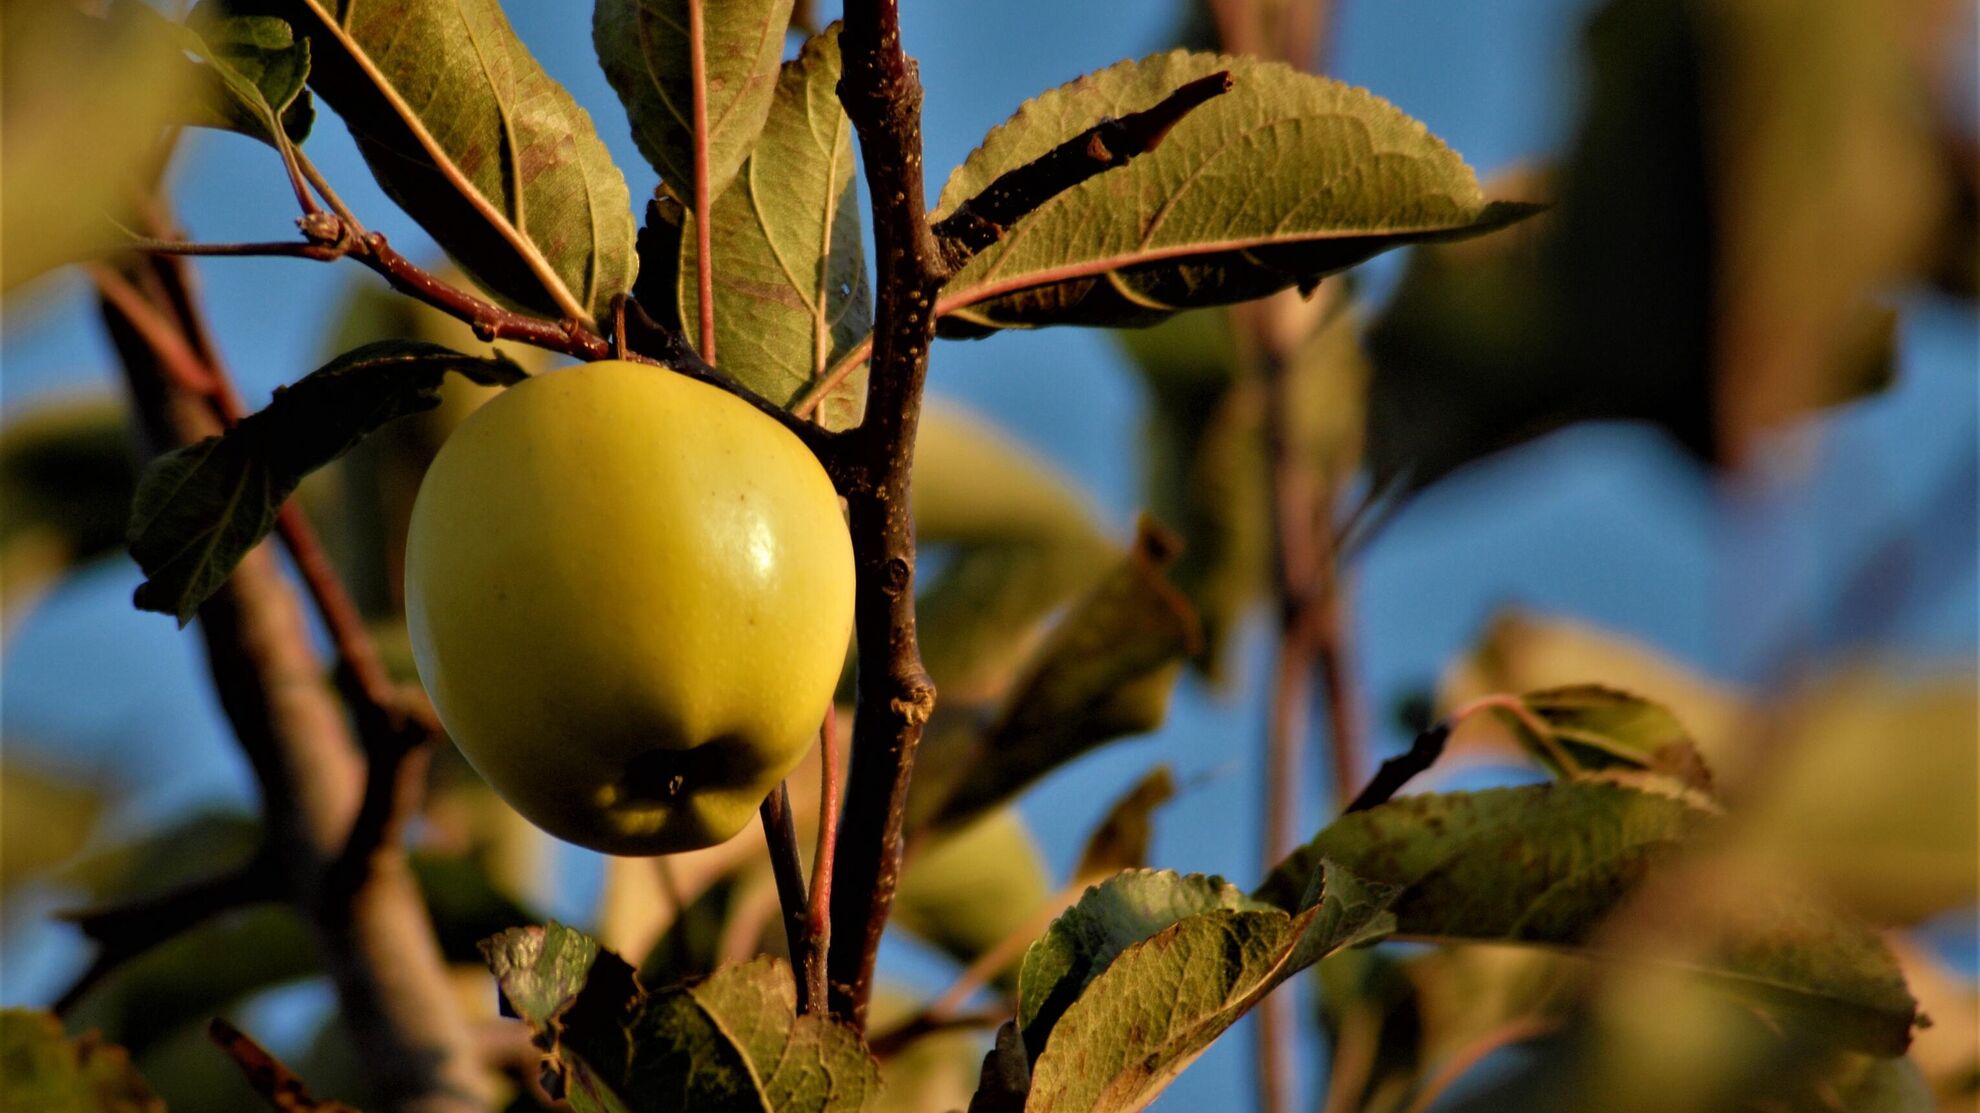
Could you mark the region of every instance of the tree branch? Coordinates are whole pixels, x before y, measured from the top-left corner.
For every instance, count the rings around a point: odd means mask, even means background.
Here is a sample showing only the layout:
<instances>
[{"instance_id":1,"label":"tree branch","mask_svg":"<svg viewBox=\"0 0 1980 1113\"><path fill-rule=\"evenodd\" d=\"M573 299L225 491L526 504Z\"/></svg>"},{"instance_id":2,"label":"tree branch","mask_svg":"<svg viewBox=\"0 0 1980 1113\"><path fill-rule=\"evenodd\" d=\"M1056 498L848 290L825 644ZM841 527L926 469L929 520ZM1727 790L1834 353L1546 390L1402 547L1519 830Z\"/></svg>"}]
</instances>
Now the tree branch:
<instances>
[{"instance_id":1,"label":"tree branch","mask_svg":"<svg viewBox=\"0 0 1980 1113\"><path fill-rule=\"evenodd\" d=\"M820 731L819 749L820 773L818 822L808 898L804 945L805 962L802 968L811 982L809 991L812 1002L821 1005L829 999L827 968L831 935L831 911L841 788L836 703L828 706Z\"/></svg>"},{"instance_id":2,"label":"tree branch","mask_svg":"<svg viewBox=\"0 0 1980 1113\"><path fill-rule=\"evenodd\" d=\"M1005 173L934 226L935 237L951 272L960 269L971 257L998 241L1014 224L1055 197L1106 171L1156 149L1172 128L1194 109L1231 89L1232 77L1226 70L1188 82L1151 108L1116 119L1103 120L1069 139L1033 161Z\"/></svg>"},{"instance_id":3,"label":"tree branch","mask_svg":"<svg viewBox=\"0 0 1980 1113\"><path fill-rule=\"evenodd\" d=\"M325 682L296 598L264 546L251 553L200 611L200 627L217 693L262 789L268 853L277 864L288 898L314 927L320 952L341 997L342 1013L392 1108L437 1113L479 1109L485 1098L485 1081L451 990L427 912L402 854L383 840L364 856L369 868L349 889L328 882L352 844L367 777L342 707ZM185 445L218 431L228 410L240 408L197 315L189 276L177 260L160 256L127 264L118 284L104 284L104 312L143 426L154 445ZM341 591L303 531L289 530L284 542L303 541L297 564L327 608L324 618L349 658L339 665L359 724L394 722L402 713L384 698L361 678L380 675L361 626L336 613ZM170 365L191 357L206 374L190 376ZM175 329L174 343L159 343L160 322Z\"/></svg>"},{"instance_id":4,"label":"tree branch","mask_svg":"<svg viewBox=\"0 0 1980 1113\"><path fill-rule=\"evenodd\" d=\"M835 477L848 504L857 578L855 625L859 656L853 746L832 897L832 945L828 961L832 1015L863 1030L875 959L898 882L902 824L915 751L935 702L935 688L921 662L915 624L914 589L915 544L909 502L911 462L934 326L934 300L948 269L925 217L920 112L922 93L916 68L901 47L897 0L847 0L841 45L844 67L838 94L859 136L873 219L877 266L876 327L867 417L834 463Z\"/></svg>"}]
</instances>

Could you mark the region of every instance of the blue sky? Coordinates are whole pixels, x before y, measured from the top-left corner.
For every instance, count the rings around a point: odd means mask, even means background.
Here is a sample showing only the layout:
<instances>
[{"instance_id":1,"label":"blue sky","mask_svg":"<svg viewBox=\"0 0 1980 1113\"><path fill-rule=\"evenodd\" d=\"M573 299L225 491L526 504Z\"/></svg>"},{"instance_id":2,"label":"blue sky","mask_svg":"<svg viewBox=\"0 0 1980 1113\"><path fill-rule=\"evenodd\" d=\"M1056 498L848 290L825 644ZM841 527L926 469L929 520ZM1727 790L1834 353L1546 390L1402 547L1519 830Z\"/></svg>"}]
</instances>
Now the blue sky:
<instances>
[{"instance_id":1,"label":"blue sky","mask_svg":"<svg viewBox=\"0 0 1980 1113\"><path fill-rule=\"evenodd\" d=\"M1713 671L1760 681L1803 653L1846 650L1855 626L1835 599L1847 572L1874 547L1898 535L1913 555L1918 580L1891 623L1890 643L1930 658L1970 658L1975 650L1976 437L1980 351L1970 310L1923 296L1905 302L1900 381L1890 394L1843 409L1798 439L1806 464L1798 473L1728 492L1701 483L1653 434L1626 428L1578 428L1453 478L1402 512L1357 567L1354 615L1367 703L1384 747L1404 742L1380 709L1434 678L1500 606L1514 603L1620 630ZM8 745L58 752L71 764L104 768L134 791L120 824L141 825L201 802L247 800L248 782L205 686L192 635L128 606L136 570L116 560L82 574L42 603L7 644L0 726ZM1336 74L1389 98L1460 150L1483 176L1560 150L1572 121L1580 0L1388 0L1344 4ZM1163 44L1174 19L1168 3L1008 0L998 4L908 3L904 36L922 62L931 194L983 133L1034 92ZM937 347L930 389L991 417L1075 478L1124 536L1139 505L1136 442L1145 403L1106 334L1062 328ZM1253 814L1261 708L1187 684L1158 735L1101 752L1031 794L1023 804L1055 868L1063 871L1107 800L1155 762L1167 759L1193 787L1161 816L1157 863L1248 880L1256 873L1255 833L1231 816ZM322 362L327 309L360 269L284 260L214 260L199 267L222 346L252 399ZM0 415L52 395L114 388L113 359L75 282L58 279L8 307L0 343ZM275 239L290 234L293 202L267 149L237 137L200 133L175 174L185 222L197 239ZM655 180L631 144L624 116L591 58L589 6L575 0L517 0L509 10L526 41L592 112L638 198ZM363 217L416 257L428 242L377 190L338 123L324 118L309 143L314 157ZM21 936L0 991L7 1002L42 998L73 971L82 954L51 926ZM1190 1071L1163 1104L1185 1110L1242 1086L1251 1062L1245 1040L1227 1040ZM1258 693L1270 657L1264 629L1255 621L1240 640L1241 692ZM940 970L908 947L887 954L902 976L940 981ZM1395 268L1386 261L1369 267L1377 292ZM321 999L303 991L273 1021ZM586 906L581 882L565 898L574 914Z\"/></svg>"}]
</instances>

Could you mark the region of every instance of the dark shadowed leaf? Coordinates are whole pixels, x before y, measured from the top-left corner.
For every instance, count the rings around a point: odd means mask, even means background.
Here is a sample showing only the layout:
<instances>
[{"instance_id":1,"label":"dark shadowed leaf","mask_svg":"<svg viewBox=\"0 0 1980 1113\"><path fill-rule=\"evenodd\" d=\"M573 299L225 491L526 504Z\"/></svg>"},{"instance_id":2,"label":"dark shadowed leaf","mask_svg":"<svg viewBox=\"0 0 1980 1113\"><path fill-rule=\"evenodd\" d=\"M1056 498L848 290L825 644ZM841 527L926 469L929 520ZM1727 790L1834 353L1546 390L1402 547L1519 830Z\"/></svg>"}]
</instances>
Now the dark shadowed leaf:
<instances>
[{"instance_id":1,"label":"dark shadowed leaf","mask_svg":"<svg viewBox=\"0 0 1980 1113\"><path fill-rule=\"evenodd\" d=\"M1478 235L1531 213L1523 204L1487 203L1463 160L1415 121L1366 91L1254 59L1179 51L1113 66L1041 95L996 129L948 180L937 215L951 211L995 180L1101 120L1148 108L1190 80L1228 69L1234 88L1185 117L1156 150L1062 194L1025 219L949 281L938 302L945 335L975 335L1002 327L1146 324L1181 309L1250 300L1339 271L1384 250L1412 242Z\"/></svg>"},{"instance_id":2,"label":"dark shadowed leaf","mask_svg":"<svg viewBox=\"0 0 1980 1113\"><path fill-rule=\"evenodd\" d=\"M510 931L489 941L485 950L508 1003L534 1030L573 1107L581 1113L651 1113L687 1109L717 1113L857 1113L879 1092L877 1065L851 1030L816 1016L797 1017L791 969L769 957L726 968L691 984L649 993L640 991L627 964L575 930L556 925Z\"/></svg>"},{"instance_id":3,"label":"dark shadowed leaf","mask_svg":"<svg viewBox=\"0 0 1980 1113\"><path fill-rule=\"evenodd\" d=\"M49 1014L29 1009L0 1009L0 1086L11 1108L38 1113L164 1113L165 1108L133 1066L126 1051L90 1033L72 1039L64 1033L61 1021Z\"/></svg>"},{"instance_id":4,"label":"dark shadowed leaf","mask_svg":"<svg viewBox=\"0 0 1980 1113\"><path fill-rule=\"evenodd\" d=\"M947 763L943 782L930 786L930 796L941 802L932 812L936 826L954 825L1017 794L1038 778L1109 740L1154 729L1162 721L1181 663L1198 648L1200 635L1194 613L1161 571L1173 554L1173 540L1145 522L1130 552L1058 622L1003 703L1002 709L964 757Z\"/></svg>"},{"instance_id":5,"label":"dark shadowed leaf","mask_svg":"<svg viewBox=\"0 0 1980 1113\"><path fill-rule=\"evenodd\" d=\"M310 86L344 118L380 185L459 263L499 297L538 314L589 321L605 312L613 297L630 289L636 267L635 230L627 187L587 114L529 53L495 0L354 0L331 6L325 0L227 0L230 12L281 16L311 42Z\"/></svg>"},{"instance_id":6,"label":"dark shadowed leaf","mask_svg":"<svg viewBox=\"0 0 1980 1113\"><path fill-rule=\"evenodd\" d=\"M27 407L0 427L0 594L9 600L7 623L12 626L25 602L41 587L75 565L112 552L120 547L138 472L122 400L104 397Z\"/></svg>"},{"instance_id":7,"label":"dark shadowed leaf","mask_svg":"<svg viewBox=\"0 0 1980 1113\"><path fill-rule=\"evenodd\" d=\"M1341 818L1281 864L1257 891L1257 897L1286 908L1296 903L1317 862L1334 861L1364 877L1404 889L1393 905L1399 935L1434 939L1515 942L1615 950L1597 932L1647 884L1669 876L1656 868L1717 827L1715 816L1679 799L1605 783L1581 782L1407 797ZM1754 884L1738 901L1686 901L1686 924L1664 926L1711 945L1703 964L1712 975L1762 1001L1822 1017L1846 1043L1889 1054L1903 1050L1916 1011L1894 959L1873 931L1781 886Z\"/></svg>"},{"instance_id":8,"label":"dark shadowed leaf","mask_svg":"<svg viewBox=\"0 0 1980 1113\"><path fill-rule=\"evenodd\" d=\"M602 67L627 110L635 140L644 155L679 199L689 203L694 195L694 138L688 0L600 0L594 11L594 44ZM727 0L704 3L704 49L707 83L709 196L721 197L754 147L769 113L793 5L792 0Z\"/></svg>"},{"instance_id":9,"label":"dark shadowed leaf","mask_svg":"<svg viewBox=\"0 0 1980 1113\"><path fill-rule=\"evenodd\" d=\"M1029 1088L1029 1060L1014 1021L1007 1021L997 1029L993 1047L983 1058L978 1086L970 1101L967 1113L1022 1113Z\"/></svg>"},{"instance_id":10,"label":"dark shadowed leaf","mask_svg":"<svg viewBox=\"0 0 1980 1113\"><path fill-rule=\"evenodd\" d=\"M310 67L309 40L297 38L287 21L271 16L223 16L206 4L194 11L184 27L177 28L179 40L188 51L206 63L206 75L213 93L210 99L212 115L194 122L236 131L275 146L278 131L290 142L299 143L308 136L315 114L313 101L305 86Z\"/></svg>"},{"instance_id":11,"label":"dark shadowed leaf","mask_svg":"<svg viewBox=\"0 0 1980 1113\"><path fill-rule=\"evenodd\" d=\"M711 232L717 349L722 367L757 393L789 405L872 330L871 307L855 187L852 129L836 95L840 68L837 26L809 39L798 58L784 66L761 134L734 184L712 205ZM817 412L829 428L858 425L865 399L865 375L851 375L822 400ZM699 320L694 236L682 236L677 278L681 321Z\"/></svg>"},{"instance_id":12,"label":"dark shadowed leaf","mask_svg":"<svg viewBox=\"0 0 1980 1113\"><path fill-rule=\"evenodd\" d=\"M1291 913L1257 902L1217 878L1133 871L1090 891L1028 952L1021 981L1019 1021L1033 1065L1027 1111L1121 1111L1141 1109L1231 1025L1280 983L1335 950L1380 937L1392 924L1384 909L1395 890L1364 882L1331 863L1311 880L1309 900Z\"/></svg>"},{"instance_id":13,"label":"dark shadowed leaf","mask_svg":"<svg viewBox=\"0 0 1980 1113\"><path fill-rule=\"evenodd\" d=\"M279 508L307 474L344 454L366 435L391 420L437 406L442 378L451 371L483 384L511 384L524 376L520 367L503 357L472 357L423 341L383 341L351 351L277 393L269 405L224 433L159 457L146 468L134 499L128 533L131 553L148 577L134 595L138 607L176 616L182 626L224 581L242 557L270 531Z\"/></svg>"}]
</instances>

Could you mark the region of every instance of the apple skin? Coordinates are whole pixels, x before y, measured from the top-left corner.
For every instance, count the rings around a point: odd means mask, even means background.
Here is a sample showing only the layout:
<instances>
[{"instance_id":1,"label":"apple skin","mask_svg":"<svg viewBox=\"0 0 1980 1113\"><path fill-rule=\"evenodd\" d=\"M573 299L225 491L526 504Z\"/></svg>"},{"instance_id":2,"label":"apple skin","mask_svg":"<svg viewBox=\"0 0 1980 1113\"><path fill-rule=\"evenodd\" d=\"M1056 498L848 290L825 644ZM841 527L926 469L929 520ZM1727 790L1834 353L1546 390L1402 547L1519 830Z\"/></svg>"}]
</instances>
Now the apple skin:
<instances>
[{"instance_id":1,"label":"apple skin","mask_svg":"<svg viewBox=\"0 0 1980 1113\"><path fill-rule=\"evenodd\" d=\"M850 637L855 583L850 539L834 488L815 456L788 430L732 395L659 367L603 360L534 377L497 395L465 421L442 446L415 500L407 538L406 589L409 632L418 671L444 726L468 761L521 814L556 837L605 853L633 856L679 852L724 842L747 825L764 797L805 755L832 697Z\"/></svg>"}]
</instances>

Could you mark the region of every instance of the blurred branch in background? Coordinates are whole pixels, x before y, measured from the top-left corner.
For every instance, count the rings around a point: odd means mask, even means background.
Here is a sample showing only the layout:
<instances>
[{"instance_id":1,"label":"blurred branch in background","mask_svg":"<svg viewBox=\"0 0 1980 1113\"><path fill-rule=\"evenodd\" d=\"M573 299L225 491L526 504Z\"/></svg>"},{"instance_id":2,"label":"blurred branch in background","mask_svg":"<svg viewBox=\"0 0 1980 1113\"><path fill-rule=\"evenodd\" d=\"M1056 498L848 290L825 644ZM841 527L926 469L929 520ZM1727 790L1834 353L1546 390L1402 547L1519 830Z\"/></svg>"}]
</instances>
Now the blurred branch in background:
<instances>
[{"instance_id":1,"label":"blurred branch in background","mask_svg":"<svg viewBox=\"0 0 1980 1113\"><path fill-rule=\"evenodd\" d=\"M425 762L407 759L437 732L429 713L386 677L365 629L293 506L282 532L332 631L353 716L347 721L312 650L299 602L265 548L252 553L198 613L215 685L262 790L265 851L283 872L285 897L306 915L343 1004L343 1016L389 1109L478 1110L487 1090L485 1074L448 986L428 914L397 841L398 830L423 785ZM185 446L218 432L243 412L206 333L189 275L179 259L130 257L94 271L104 310L146 438L157 448Z\"/></svg>"}]
</instances>

